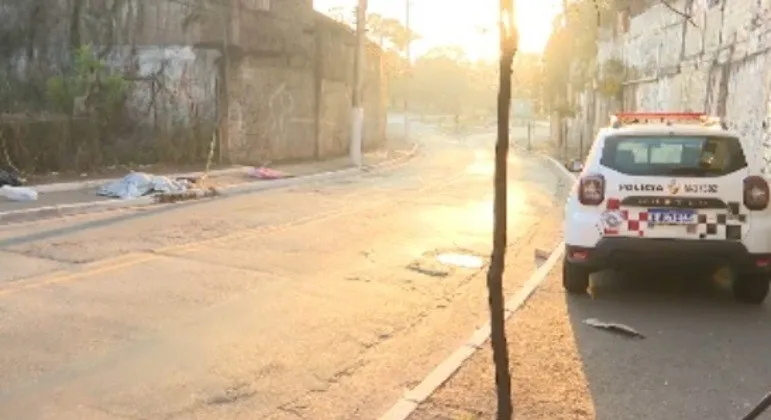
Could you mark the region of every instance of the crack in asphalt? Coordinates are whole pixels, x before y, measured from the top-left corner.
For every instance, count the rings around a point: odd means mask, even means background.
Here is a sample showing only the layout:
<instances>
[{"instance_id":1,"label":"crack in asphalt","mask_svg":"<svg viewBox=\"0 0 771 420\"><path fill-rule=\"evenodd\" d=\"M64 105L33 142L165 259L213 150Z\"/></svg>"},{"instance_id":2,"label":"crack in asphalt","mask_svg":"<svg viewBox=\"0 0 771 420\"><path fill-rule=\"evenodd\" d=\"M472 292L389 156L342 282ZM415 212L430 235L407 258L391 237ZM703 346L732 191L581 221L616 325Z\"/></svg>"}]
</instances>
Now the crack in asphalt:
<instances>
[{"instance_id":1,"label":"crack in asphalt","mask_svg":"<svg viewBox=\"0 0 771 420\"><path fill-rule=\"evenodd\" d=\"M221 393L208 398L203 403L207 405L214 405L216 406L232 404L248 399L256 395L256 391L250 390L247 383L242 382L232 386L228 387Z\"/></svg>"},{"instance_id":2,"label":"crack in asphalt","mask_svg":"<svg viewBox=\"0 0 771 420\"><path fill-rule=\"evenodd\" d=\"M70 261L63 259L58 259L52 256L48 256L43 254L38 254L35 252L28 252L16 250L8 249L3 249L2 251L3 253L12 254L24 257L31 258L53 262L61 264L76 266L84 263Z\"/></svg>"},{"instance_id":3,"label":"crack in asphalt","mask_svg":"<svg viewBox=\"0 0 771 420\"><path fill-rule=\"evenodd\" d=\"M117 417L122 419L133 420L150 420L149 418L135 415L131 414L121 413L109 409L105 407L92 405L84 405L83 407L105 414L112 417Z\"/></svg>"},{"instance_id":4,"label":"crack in asphalt","mask_svg":"<svg viewBox=\"0 0 771 420\"><path fill-rule=\"evenodd\" d=\"M225 268L236 271L247 272L253 274L258 274L268 276L272 276L276 274L266 270L260 270L255 268L245 267L219 262L213 261L210 259L206 259L196 258L192 256L176 254L153 250L149 250L148 253L161 256L165 258L194 262L215 267Z\"/></svg>"},{"instance_id":5,"label":"crack in asphalt","mask_svg":"<svg viewBox=\"0 0 771 420\"><path fill-rule=\"evenodd\" d=\"M325 382L326 386L309 390L288 402L276 407L276 410L293 415L299 418L306 418L304 411L310 408L310 403L299 403L312 395L329 392L334 385L341 385L358 371L367 365L369 354L377 350L377 347L402 334L410 332L420 325L426 318L437 310L445 309L455 298L461 294L460 289L476 278L486 272L486 265L466 276L459 282L453 291L436 297L434 309L425 309L412 318L412 321L394 329L389 333L379 334L376 339L370 342L358 341L363 350L358 356L354 363L338 371L325 379L316 377L321 381ZM530 227L526 233L511 243L508 247L515 247L523 241L531 239L542 222L539 220Z\"/></svg>"},{"instance_id":6,"label":"crack in asphalt","mask_svg":"<svg viewBox=\"0 0 771 420\"><path fill-rule=\"evenodd\" d=\"M415 261L406 266L407 269L416 272L420 274L426 275L431 277L440 278L448 277L453 271L449 268L443 271L435 270L428 268L421 267L421 262Z\"/></svg>"}]
</instances>

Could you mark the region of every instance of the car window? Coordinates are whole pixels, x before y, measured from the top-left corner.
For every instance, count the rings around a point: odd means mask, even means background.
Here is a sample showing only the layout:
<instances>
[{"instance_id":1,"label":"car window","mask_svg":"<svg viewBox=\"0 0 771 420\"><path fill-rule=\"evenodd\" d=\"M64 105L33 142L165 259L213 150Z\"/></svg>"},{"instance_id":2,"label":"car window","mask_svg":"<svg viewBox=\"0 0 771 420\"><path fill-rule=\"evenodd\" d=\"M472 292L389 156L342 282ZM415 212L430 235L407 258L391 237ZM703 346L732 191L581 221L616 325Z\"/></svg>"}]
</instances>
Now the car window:
<instances>
[{"instance_id":1,"label":"car window","mask_svg":"<svg viewBox=\"0 0 771 420\"><path fill-rule=\"evenodd\" d=\"M613 136L606 139L601 160L602 165L625 174L655 176L679 176L700 177L719 176L734 172L747 166L746 159L739 141L736 137L716 136L633 136L625 135L623 136Z\"/></svg>"}]
</instances>

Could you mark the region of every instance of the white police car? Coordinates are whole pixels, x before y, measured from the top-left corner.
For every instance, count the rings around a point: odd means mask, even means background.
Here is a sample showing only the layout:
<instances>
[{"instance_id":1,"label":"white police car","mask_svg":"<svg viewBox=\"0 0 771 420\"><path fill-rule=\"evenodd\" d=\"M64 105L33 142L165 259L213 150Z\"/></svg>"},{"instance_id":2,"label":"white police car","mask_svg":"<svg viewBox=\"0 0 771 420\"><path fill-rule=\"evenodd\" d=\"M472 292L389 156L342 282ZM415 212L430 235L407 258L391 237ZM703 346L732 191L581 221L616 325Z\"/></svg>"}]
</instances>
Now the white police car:
<instances>
[{"instance_id":1,"label":"white police car","mask_svg":"<svg viewBox=\"0 0 771 420\"><path fill-rule=\"evenodd\" d=\"M734 271L733 294L738 301L761 304L768 294L771 275L771 209L769 205L769 186L753 156L739 135L729 130L725 124L702 114L684 113L624 113L614 115L611 127L601 129L580 172L578 179L566 203L564 229L566 251L563 266L563 285L567 292L574 294L587 293L590 273L606 269L633 270L674 266L693 268L705 275L725 266Z\"/></svg>"}]
</instances>

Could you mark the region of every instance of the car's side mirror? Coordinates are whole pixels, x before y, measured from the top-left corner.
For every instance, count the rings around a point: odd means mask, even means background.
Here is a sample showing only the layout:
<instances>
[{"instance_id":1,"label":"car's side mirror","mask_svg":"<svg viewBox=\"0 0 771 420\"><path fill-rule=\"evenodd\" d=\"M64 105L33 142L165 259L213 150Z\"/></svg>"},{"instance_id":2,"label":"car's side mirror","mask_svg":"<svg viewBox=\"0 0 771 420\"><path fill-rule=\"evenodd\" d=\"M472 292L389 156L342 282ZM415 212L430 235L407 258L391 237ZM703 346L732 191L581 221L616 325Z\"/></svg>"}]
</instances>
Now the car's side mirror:
<instances>
[{"instance_id":1,"label":"car's side mirror","mask_svg":"<svg viewBox=\"0 0 771 420\"><path fill-rule=\"evenodd\" d=\"M574 173L578 173L582 171L583 169L583 163L578 160L573 159L575 160L568 161L565 165L566 169L571 172Z\"/></svg>"}]
</instances>

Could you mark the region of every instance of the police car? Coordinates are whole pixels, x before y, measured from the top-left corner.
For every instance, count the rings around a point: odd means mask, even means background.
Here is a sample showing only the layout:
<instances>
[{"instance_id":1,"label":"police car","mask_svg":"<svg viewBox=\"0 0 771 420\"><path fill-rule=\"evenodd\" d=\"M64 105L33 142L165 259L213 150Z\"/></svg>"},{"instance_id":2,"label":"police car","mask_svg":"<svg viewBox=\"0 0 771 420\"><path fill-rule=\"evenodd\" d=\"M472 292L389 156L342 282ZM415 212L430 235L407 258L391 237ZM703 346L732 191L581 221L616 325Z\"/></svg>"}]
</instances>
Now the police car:
<instances>
[{"instance_id":1,"label":"police car","mask_svg":"<svg viewBox=\"0 0 771 420\"><path fill-rule=\"evenodd\" d=\"M605 269L632 270L673 267L694 269L694 273L709 274L727 266L733 273L733 295L737 301L761 304L768 294L771 275L771 209L769 205L769 185L746 142L719 120L695 113L622 113L612 116L612 126L601 129L589 152L584 164L577 167L578 179L566 203L564 229L566 249L563 265L563 287L571 294L586 294L591 273Z\"/></svg>"}]
</instances>

